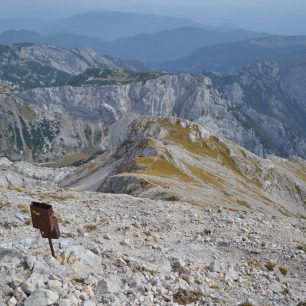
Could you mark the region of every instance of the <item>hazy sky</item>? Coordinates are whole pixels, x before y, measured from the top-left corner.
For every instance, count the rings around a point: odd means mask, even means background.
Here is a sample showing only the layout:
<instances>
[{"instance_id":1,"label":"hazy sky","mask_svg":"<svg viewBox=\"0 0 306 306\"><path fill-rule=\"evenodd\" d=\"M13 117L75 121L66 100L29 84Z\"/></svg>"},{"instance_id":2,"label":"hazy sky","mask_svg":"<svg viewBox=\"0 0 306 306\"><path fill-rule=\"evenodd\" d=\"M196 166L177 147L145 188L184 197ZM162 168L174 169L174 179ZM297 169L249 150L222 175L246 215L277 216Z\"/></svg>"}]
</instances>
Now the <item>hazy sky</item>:
<instances>
[{"instance_id":1,"label":"hazy sky","mask_svg":"<svg viewBox=\"0 0 306 306\"><path fill-rule=\"evenodd\" d=\"M0 18L25 17L37 17L43 19L57 18L98 9L103 10L116 10L152 13L192 18L202 23L215 25L220 24L226 24L238 27L242 27L261 31L296 33L306 34L306 0L0 0Z\"/></svg>"}]
</instances>

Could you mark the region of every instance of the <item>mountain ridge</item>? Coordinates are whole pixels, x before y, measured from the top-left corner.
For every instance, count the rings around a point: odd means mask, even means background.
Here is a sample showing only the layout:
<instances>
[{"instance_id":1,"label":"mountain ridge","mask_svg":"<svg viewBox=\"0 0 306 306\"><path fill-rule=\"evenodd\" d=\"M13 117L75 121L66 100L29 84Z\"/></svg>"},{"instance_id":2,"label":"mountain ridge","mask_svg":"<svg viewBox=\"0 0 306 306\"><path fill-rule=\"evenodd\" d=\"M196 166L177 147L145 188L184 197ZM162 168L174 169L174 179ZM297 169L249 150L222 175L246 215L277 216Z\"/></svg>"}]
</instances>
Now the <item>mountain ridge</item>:
<instances>
[{"instance_id":1,"label":"mountain ridge","mask_svg":"<svg viewBox=\"0 0 306 306\"><path fill-rule=\"evenodd\" d=\"M305 60L306 40L306 36L279 36L275 35L262 38L252 39L239 42L233 42L211 46L205 46L196 50L190 55L181 59L151 66L152 69L163 70L170 72L178 72L201 73L207 71L225 74L237 74L244 65L255 63L257 61L273 61L282 64L296 62L301 60Z\"/></svg>"},{"instance_id":2,"label":"mountain ridge","mask_svg":"<svg viewBox=\"0 0 306 306\"><path fill-rule=\"evenodd\" d=\"M39 43L49 43L59 47L70 48L82 48L87 47L93 49L100 54L118 57L127 60L138 60L145 63L162 62L172 59L176 59L188 55L198 48L207 45L212 45L218 43L243 40L249 38L254 38L269 35L239 29L223 30L202 27L200 26L188 26L151 33L143 33L133 36L120 38L110 41L106 41L98 37L91 37L83 35L71 34L66 31L61 33L55 33L47 35L42 35L36 32L32 32L23 30L19 31L8 31L0 34L0 43L8 44L9 43L20 43L24 42Z\"/></svg>"}]
</instances>

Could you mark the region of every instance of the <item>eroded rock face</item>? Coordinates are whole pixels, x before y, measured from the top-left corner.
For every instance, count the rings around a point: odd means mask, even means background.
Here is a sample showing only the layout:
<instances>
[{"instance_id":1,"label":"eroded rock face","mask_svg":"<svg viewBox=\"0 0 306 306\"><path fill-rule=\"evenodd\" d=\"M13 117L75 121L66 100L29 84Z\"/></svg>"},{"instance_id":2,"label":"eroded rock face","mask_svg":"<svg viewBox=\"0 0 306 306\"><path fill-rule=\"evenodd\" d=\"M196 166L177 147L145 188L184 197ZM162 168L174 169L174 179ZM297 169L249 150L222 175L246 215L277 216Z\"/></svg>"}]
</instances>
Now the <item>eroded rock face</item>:
<instances>
[{"instance_id":1,"label":"eroded rock face","mask_svg":"<svg viewBox=\"0 0 306 306\"><path fill-rule=\"evenodd\" d=\"M297 67L288 68L288 74L284 73L281 66L274 63L258 63L245 67L239 75L224 77L211 74L204 76L195 76L186 74L168 75L157 73L142 73L130 72L117 68L113 62L96 54L90 50L68 50L46 45L30 45L2 46L0 51L3 56L0 66L17 65L22 71L7 68L8 75L3 75L0 87L0 137L1 153L8 157L30 161L43 161L62 158L67 155L83 153L90 154L105 148L115 141L118 134L113 132L119 128L124 131L134 116L157 116L178 117L199 123L212 129L216 133L243 146L258 155L274 154L284 157L295 155L306 157L306 114L303 102L303 83L294 81L292 76L297 72L299 79L303 79L303 72ZM49 72L42 75L35 65L39 65ZM34 79L25 78L25 75L32 75Z\"/></svg>"},{"instance_id":2,"label":"eroded rock face","mask_svg":"<svg viewBox=\"0 0 306 306\"><path fill-rule=\"evenodd\" d=\"M271 153L283 156L298 155L305 158L306 146L306 137L303 133L303 112L297 118L286 111L290 105L289 100L283 101L276 97L263 92L261 98L274 112L262 112L258 105L253 105L252 95L246 98L247 90L244 86L254 86L246 80L226 86L225 97L214 87L214 83L207 77L193 77L189 75L180 75L176 76L164 76L141 83L120 85L73 87L69 86L50 88L38 88L20 93L14 104L8 96L3 96L1 105L4 110L2 114L4 135L2 148L7 148L6 154L20 158L38 160L57 158L84 150L88 148L95 150L102 146L108 146L109 142L115 139L106 139L116 122L125 121L130 116L156 115L161 116L175 116L197 122L212 129L218 134L243 146L260 156ZM16 105L15 109L12 114L8 112L9 107L4 105ZM22 108L27 107L32 119ZM126 126L122 125L123 132Z\"/></svg>"}]
</instances>

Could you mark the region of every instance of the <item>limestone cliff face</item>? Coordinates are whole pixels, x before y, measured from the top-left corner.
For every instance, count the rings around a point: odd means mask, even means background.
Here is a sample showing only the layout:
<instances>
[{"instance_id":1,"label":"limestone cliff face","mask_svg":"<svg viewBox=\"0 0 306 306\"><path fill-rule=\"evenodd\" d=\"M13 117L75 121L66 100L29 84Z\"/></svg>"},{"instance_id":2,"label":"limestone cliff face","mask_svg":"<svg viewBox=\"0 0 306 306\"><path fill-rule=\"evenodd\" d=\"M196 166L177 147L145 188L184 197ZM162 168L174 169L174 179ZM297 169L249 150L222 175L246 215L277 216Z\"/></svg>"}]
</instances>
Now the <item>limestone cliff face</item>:
<instances>
[{"instance_id":1,"label":"limestone cliff face","mask_svg":"<svg viewBox=\"0 0 306 306\"><path fill-rule=\"evenodd\" d=\"M306 130L304 126L306 121L306 114L299 110L299 106L274 84L265 80L260 81L256 75L246 72L236 81L225 85L220 89L218 81L205 76L199 77L186 74L161 76L151 80L123 85L89 86L82 86L76 87L68 86L44 88L37 88L19 93L19 97L31 107L37 109L42 109L52 114L61 113L72 118L106 126L111 130L113 124L133 114L141 116L170 116L184 118L201 124L212 129L218 134L243 146L260 156L273 153L282 156L298 155L306 158Z\"/></svg>"},{"instance_id":2,"label":"limestone cliff face","mask_svg":"<svg viewBox=\"0 0 306 306\"><path fill-rule=\"evenodd\" d=\"M169 75L160 73L148 73L132 72L116 67L116 63L87 49L62 49L47 45L20 44L21 45L0 46L0 107L1 111L0 134L0 154L15 159L21 159L29 161L44 161L60 159L68 155L85 154L89 155L112 146L135 116L156 116L177 117L193 121L211 129L216 133L243 146L259 156L273 154L285 157L296 155L306 158L306 117L302 68L290 66L287 76L282 72L284 68L274 63L259 63L245 67L238 76L219 76L211 74L197 76L188 74Z\"/></svg>"},{"instance_id":3,"label":"limestone cliff face","mask_svg":"<svg viewBox=\"0 0 306 306\"><path fill-rule=\"evenodd\" d=\"M0 94L0 142L1 154L16 160L34 161L39 162L61 158L67 155L83 152L91 155L93 151L101 149L101 145L107 127L101 122L94 122L73 117L65 112L63 108L53 108L51 111L45 108L29 105L17 97L8 95Z\"/></svg>"}]
</instances>

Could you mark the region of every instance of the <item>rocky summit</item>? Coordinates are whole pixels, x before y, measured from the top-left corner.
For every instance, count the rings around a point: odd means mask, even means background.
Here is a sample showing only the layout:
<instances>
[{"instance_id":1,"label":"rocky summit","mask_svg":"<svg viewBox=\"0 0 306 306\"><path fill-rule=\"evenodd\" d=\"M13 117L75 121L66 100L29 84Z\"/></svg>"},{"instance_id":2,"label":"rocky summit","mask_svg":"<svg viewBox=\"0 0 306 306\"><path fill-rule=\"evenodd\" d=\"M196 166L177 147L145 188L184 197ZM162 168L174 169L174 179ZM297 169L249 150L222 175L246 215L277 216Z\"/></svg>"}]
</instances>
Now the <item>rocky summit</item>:
<instances>
[{"instance_id":1,"label":"rocky summit","mask_svg":"<svg viewBox=\"0 0 306 306\"><path fill-rule=\"evenodd\" d=\"M304 305L306 292L305 279L306 269L305 203L306 197L305 161L297 157L289 160L273 157L262 159L241 147L214 134L211 130L185 120L156 117L135 119L123 133L118 134L111 150L99 155L79 166L55 168L55 164L34 165L24 162L12 162L5 158L0 159L0 234L0 305L90 305L295 305ZM60 227L62 237L54 242L57 259L51 257L47 240L41 238L38 230L32 228L29 205L33 201L46 202L53 205ZM132 194L110 194L115 192Z\"/></svg>"},{"instance_id":2,"label":"rocky summit","mask_svg":"<svg viewBox=\"0 0 306 306\"><path fill-rule=\"evenodd\" d=\"M166 201L137 198L126 195L115 195L44 187L40 178L34 188L9 185L1 186L0 221L0 305L48 305L216 305L304 305L306 292L305 279L306 256L305 219L284 215L278 216L240 207L189 203L180 201ZM51 258L48 242L40 237L39 231L31 227L29 204L33 200L45 201L52 204L60 222L62 237L54 242L57 258Z\"/></svg>"}]
</instances>

